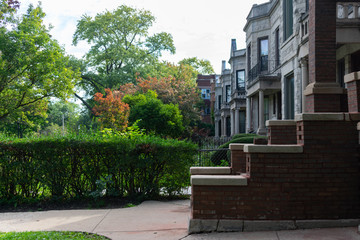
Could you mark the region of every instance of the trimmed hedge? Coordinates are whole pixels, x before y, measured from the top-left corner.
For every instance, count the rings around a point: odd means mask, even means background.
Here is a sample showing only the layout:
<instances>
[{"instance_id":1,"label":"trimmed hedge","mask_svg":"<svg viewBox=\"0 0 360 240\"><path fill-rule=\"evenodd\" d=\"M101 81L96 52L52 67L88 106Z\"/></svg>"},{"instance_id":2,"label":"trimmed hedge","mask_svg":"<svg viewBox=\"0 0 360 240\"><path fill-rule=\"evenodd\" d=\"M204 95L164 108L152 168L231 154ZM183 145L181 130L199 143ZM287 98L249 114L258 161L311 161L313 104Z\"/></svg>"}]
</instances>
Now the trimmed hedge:
<instances>
[{"instance_id":1,"label":"trimmed hedge","mask_svg":"<svg viewBox=\"0 0 360 240\"><path fill-rule=\"evenodd\" d=\"M218 164L225 161L230 164L230 151L228 151L230 143L253 143L254 139L257 138L267 138L266 136L262 136L254 134L237 134L233 136L233 139L218 147L219 150L215 152L214 153L211 157L211 162L215 165L220 165Z\"/></svg>"},{"instance_id":2,"label":"trimmed hedge","mask_svg":"<svg viewBox=\"0 0 360 240\"><path fill-rule=\"evenodd\" d=\"M68 198L88 196L101 196L105 195L112 196L138 196L153 197L159 195L161 191L171 194L189 185L189 168L193 162L193 157L197 149L196 145L183 141L167 140L153 136L137 136L130 138L116 137L106 138L88 136L82 139L68 137L58 138L7 140L0 142L0 198L10 199L14 197L21 198L54 197L63 197Z\"/></svg>"}]
</instances>

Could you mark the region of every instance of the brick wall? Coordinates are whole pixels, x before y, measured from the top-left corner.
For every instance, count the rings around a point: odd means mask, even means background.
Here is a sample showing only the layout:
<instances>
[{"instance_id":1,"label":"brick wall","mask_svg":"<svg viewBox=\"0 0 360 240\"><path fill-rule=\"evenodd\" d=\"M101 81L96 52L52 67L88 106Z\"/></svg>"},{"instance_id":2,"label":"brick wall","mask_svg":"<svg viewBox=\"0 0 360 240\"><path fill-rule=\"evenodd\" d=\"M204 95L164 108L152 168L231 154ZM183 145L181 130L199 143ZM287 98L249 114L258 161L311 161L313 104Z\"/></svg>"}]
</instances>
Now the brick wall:
<instances>
[{"instance_id":1,"label":"brick wall","mask_svg":"<svg viewBox=\"0 0 360 240\"><path fill-rule=\"evenodd\" d=\"M347 83L348 95L348 104L349 112L360 112L360 81L352 81Z\"/></svg>"},{"instance_id":2,"label":"brick wall","mask_svg":"<svg viewBox=\"0 0 360 240\"><path fill-rule=\"evenodd\" d=\"M342 107L341 94L314 94L306 96L306 112L310 113L319 112L340 112L343 110Z\"/></svg>"},{"instance_id":3,"label":"brick wall","mask_svg":"<svg viewBox=\"0 0 360 240\"><path fill-rule=\"evenodd\" d=\"M246 153L248 177L248 186L192 186L192 218L197 219L237 219L260 220L309 219L343 219L360 218L360 174L358 134L356 129L357 121L305 121L297 123L297 134L305 145L303 153L298 154L292 153Z\"/></svg>"},{"instance_id":4,"label":"brick wall","mask_svg":"<svg viewBox=\"0 0 360 240\"><path fill-rule=\"evenodd\" d=\"M246 154L242 151L244 150L231 150L231 164L232 174L235 174L246 173Z\"/></svg>"},{"instance_id":5,"label":"brick wall","mask_svg":"<svg viewBox=\"0 0 360 240\"><path fill-rule=\"evenodd\" d=\"M297 143L296 130L296 125L293 125L289 126L268 126L268 145L285 144L295 144Z\"/></svg>"}]
</instances>

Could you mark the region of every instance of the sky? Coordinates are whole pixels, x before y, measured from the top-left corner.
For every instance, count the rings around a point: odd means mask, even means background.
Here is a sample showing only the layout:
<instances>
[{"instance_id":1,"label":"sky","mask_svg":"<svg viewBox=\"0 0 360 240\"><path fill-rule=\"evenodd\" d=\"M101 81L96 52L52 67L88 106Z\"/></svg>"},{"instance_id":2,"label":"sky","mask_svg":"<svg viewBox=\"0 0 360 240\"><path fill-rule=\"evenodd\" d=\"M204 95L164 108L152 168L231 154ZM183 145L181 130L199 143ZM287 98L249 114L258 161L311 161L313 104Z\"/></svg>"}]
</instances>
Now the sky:
<instances>
[{"instance_id":1,"label":"sky","mask_svg":"<svg viewBox=\"0 0 360 240\"><path fill-rule=\"evenodd\" d=\"M242 30L246 23L246 18L253 4L261 4L269 0L178 0L64 0L42 0L41 2L43 9L46 14L45 20L45 24L51 24L53 28L50 33L61 45L65 47L66 53L81 58L87 51L89 47L85 42L81 42L76 46L72 46L72 37L76 29L77 21L85 14L92 16L107 10L111 11L122 5L126 5L134 8L148 10L152 13L156 20L153 26L150 30L151 33L166 32L172 34L177 53L173 55L167 53L163 54L162 60L164 60L175 63L185 58L196 57L209 60L217 74L221 74L221 60L228 60L230 56L231 39L236 39L238 49L245 48L245 34ZM21 6L20 12L25 12L30 3L37 5L39 0L20 0Z\"/></svg>"}]
</instances>

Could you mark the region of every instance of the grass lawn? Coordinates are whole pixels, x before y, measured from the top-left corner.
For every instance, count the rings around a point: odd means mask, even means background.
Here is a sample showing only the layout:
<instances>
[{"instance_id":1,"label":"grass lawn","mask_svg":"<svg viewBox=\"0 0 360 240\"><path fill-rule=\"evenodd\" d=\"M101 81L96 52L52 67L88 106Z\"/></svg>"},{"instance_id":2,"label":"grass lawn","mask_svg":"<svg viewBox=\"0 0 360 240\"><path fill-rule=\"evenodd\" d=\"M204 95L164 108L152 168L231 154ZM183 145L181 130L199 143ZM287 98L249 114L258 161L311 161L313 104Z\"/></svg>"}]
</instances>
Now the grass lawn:
<instances>
[{"instance_id":1,"label":"grass lawn","mask_svg":"<svg viewBox=\"0 0 360 240\"><path fill-rule=\"evenodd\" d=\"M43 231L45 232L18 232L0 233L0 239L13 240L21 240L25 239L30 240L47 240L47 239L51 240L55 239L55 240L59 239L64 240L108 240L108 238L94 234L85 233L81 232L69 232L65 231L61 232L53 231L49 232Z\"/></svg>"}]
</instances>

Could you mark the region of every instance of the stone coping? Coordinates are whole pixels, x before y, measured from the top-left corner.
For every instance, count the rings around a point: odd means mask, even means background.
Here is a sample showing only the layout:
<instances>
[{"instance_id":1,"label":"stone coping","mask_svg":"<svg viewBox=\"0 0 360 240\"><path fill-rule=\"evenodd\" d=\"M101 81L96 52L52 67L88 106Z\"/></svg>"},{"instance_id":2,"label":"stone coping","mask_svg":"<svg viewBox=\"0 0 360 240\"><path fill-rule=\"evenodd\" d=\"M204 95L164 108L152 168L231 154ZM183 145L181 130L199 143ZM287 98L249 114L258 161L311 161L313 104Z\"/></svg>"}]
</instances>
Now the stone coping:
<instances>
[{"instance_id":1,"label":"stone coping","mask_svg":"<svg viewBox=\"0 0 360 240\"><path fill-rule=\"evenodd\" d=\"M247 178L243 176L239 175L192 175L191 178L191 185L215 186L246 186L247 184Z\"/></svg>"},{"instance_id":2,"label":"stone coping","mask_svg":"<svg viewBox=\"0 0 360 240\"><path fill-rule=\"evenodd\" d=\"M246 145L248 146L244 146L244 152L249 153L302 153L303 151L303 146L299 145Z\"/></svg>"},{"instance_id":3,"label":"stone coping","mask_svg":"<svg viewBox=\"0 0 360 240\"><path fill-rule=\"evenodd\" d=\"M195 233L208 232L241 232L264 231L271 231L290 230L303 229L326 228L353 227L360 225L360 219L351 219L321 220L323 219L315 220L247 220L237 219L233 220L227 219L190 219L189 224L188 230L189 234Z\"/></svg>"},{"instance_id":4,"label":"stone coping","mask_svg":"<svg viewBox=\"0 0 360 240\"><path fill-rule=\"evenodd\" d=\"M360 132L360 121L357 125L357 130L359 130Z\"/></svg>"},{"instance_id":5,"label":"stone coping","mask_svg":"<svg viewBox=\"0 0 360 240\"><path fill-rule=\"evenodd\" d=\"M342 94L346 93L346 89L343 88L338 85L337 83L333 82L316 82L314 83L310 83L306 88L304 91L304 95L309 96L307 95L320 94Z\"/></svg>"},{"instance_id":6,"label":"stone coping","mask_svg":"<svg viewBox=\"0 0 360 240\"><path fill-rule=\"evenodd\" d=\"M360 113L302 113L304 114L299 114L295 115L295 121L356 121L360 120Z\"/></svg>"},{"instance_id":7,"label":"stone coping","mask_svg":"<svg viewBox=\"0 0 360 240\"><path fill-rule=\"evenodd\" d=\"M294 120L268 120L267 119L266 124L267 127L272 126L296 126L296 121Z\"/></svg>"},{"instance_id":8,"label":"stone coping","mask_svg":"<svg viewBox=\"0 0 360 240\"><path fill-rule=\"evenodd\" d=\"M232 150L238 150L243 151L244 147L244 146L248 145L252 145L253 144L248 144L236 143L232 143L230 144L229 145L229 149Z\"/></svg>"},{"instance_id":9,"label":"stone coping","mask_svg":"<svg viewBox=\"0 0 360 240\"><path fill-rule=\"evenodd\" d=\"M193 175L223 175L230 174L231 172L231 168L229 167L191 167L190 170L190 174Z\"/></svg>"},{"instance_id":10,"label":"stone coping","mask_svg":"<svg viewBox=\"0 0 360 240\"><path fill-rule=\"evenodd\" d=\"M360 71L358 72L353 72L345 75L344 78L344 82L347 83L358 80L360 80Z\"/></svg>"}]
</instances>

